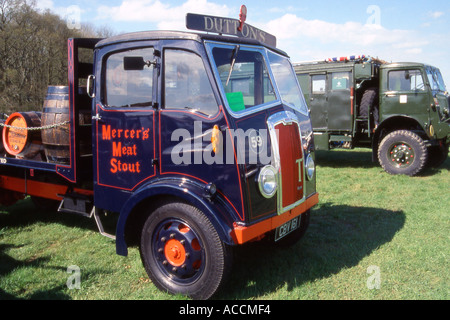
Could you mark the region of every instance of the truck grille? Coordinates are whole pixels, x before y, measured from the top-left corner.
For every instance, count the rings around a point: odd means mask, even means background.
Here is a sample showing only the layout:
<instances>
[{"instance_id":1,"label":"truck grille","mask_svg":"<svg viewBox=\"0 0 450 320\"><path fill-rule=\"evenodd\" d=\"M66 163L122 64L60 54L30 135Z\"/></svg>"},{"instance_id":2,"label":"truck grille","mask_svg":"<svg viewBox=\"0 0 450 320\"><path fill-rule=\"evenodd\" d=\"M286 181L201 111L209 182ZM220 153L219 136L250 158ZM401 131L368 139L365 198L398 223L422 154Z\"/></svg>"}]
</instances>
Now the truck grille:
<instances>
[{"instance_id":1,"label":"truck grille","mask_svg":"<svg viewBox=\"0 0 450 320\"><path fill-rule=\"evenodd\" d=\"M293 208L304 201L304 165L302 147L302 142L298 119L294 113L285 111L275 114L268 119L268 125L271 137L274 161L274 165L278 172L278 186L278 215Z\"/></svg>"}]
</instances>

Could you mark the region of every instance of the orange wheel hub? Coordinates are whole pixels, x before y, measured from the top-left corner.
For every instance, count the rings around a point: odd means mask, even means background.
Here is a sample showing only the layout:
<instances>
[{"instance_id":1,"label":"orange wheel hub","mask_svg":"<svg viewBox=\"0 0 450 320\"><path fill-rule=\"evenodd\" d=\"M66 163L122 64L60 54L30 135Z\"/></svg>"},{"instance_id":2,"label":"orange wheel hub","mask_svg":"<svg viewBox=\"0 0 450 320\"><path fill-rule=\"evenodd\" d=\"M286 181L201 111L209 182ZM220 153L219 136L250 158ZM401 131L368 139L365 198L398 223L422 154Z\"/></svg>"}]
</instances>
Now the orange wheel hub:
<instances>
[{"instance_id":1,"label":"orange wheel hub","mask_svg":"<svg viewBox=\"0 0 450 320\"><path fill-rule=\"evenodd\" d=\"M179 240L171 239L170 240L166 242L164 249L164 253L167 260L170 264L177 267L183 265L186 259L186 252L184 247Z\"/></svg>"}]
</instances>

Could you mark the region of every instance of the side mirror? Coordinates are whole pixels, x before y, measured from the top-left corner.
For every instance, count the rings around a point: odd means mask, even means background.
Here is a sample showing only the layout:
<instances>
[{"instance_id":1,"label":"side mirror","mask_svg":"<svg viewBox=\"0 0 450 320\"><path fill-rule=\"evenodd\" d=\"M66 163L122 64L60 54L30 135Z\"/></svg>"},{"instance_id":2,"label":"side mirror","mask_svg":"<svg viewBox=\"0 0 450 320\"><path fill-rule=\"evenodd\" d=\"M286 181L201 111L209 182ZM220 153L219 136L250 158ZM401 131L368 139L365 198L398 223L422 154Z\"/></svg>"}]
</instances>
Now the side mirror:
<instances>
[{"instance_id":1,"label":"side mirror","mask_svg":"<svg viewBox=\"0 0 450 320\"><path fill-rule=\"evenodd\" d=\"M404 76L405 80L409 80L411 77L409 70L406 70Z\"/></svg>"},{"instance_id":2,"label":"side mirror","mask_svg":"<svg viewBox=\"0 0 450 320\"><path fill-rule=\"evenodd\" d=\"M149 61L145 61L143 57L130 57L126 56L123 60L124 68L125 71L140 71L144 70L145 65L146 66L148 67L154 63Z\"/></svg>"}]
</instances>

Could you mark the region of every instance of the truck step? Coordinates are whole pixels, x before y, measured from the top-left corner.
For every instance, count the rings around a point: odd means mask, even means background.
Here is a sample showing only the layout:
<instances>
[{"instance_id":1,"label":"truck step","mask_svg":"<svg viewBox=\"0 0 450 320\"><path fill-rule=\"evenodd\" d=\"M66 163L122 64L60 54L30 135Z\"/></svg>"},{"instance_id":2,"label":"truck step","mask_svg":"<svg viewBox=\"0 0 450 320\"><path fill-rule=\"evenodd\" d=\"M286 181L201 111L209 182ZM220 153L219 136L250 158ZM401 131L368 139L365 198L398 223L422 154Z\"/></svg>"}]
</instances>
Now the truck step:
<instances>
[{"instance_id":1,"label":"truck step","mask_svg":"<svg viewBox=\"0 0 450 320\"><path fill-rule=\"evenodd\" d=\"M69 213L78 214L87 217L91 217L91 211L93 207L92 201L89 197L79 194L74 193L70 193L63 196L63 200L62 200L58 209L58 212L65 212Z\"/></svg>"},{"instance_id":2,"label":"truck step","mask_svg":"<svg viewBox=\"0 0 450 320\"><path fill-rule=\"evenodd\" d=\"M86 217L91 218L93 217L95 221L100 234L111 239L115 240L116 237L106 232L105 231L99 214L100 210L93 205L91 198L84 195L72 193L70 194L64 195L57 212L64 212L68 213L77 214Z\"/></svg>"}]
</instances>

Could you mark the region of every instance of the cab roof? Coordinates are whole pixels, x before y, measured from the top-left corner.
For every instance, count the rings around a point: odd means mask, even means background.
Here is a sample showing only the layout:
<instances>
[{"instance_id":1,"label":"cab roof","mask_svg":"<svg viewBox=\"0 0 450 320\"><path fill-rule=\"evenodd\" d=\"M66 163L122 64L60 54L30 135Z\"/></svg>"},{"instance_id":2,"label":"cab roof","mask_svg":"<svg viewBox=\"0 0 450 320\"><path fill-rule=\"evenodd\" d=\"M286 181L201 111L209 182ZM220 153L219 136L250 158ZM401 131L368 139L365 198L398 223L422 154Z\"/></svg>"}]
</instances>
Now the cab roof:
<instances>
[{"instance_id":1,"label":"cab roof","mask_svg":"<svg viewBox=\"0 0 450 320\"><path fill-rule=\"evenodd\" d=\"M192 40L201 43L205 40L221 42L262 46L274 51L285 56L289 56L285 52L254 39L246 39L238 37L204 33L200 33L177 31L161 31L144 31L128 33L123 34L104 39L100 41L96 44L96 48L100 48L114 44L138 41L155 40Z\"/></svg>"}]
</instances>

